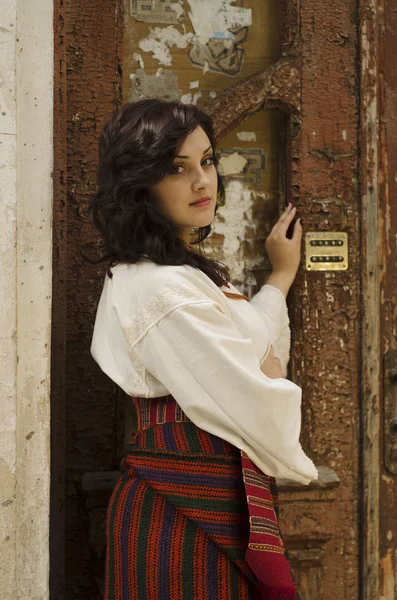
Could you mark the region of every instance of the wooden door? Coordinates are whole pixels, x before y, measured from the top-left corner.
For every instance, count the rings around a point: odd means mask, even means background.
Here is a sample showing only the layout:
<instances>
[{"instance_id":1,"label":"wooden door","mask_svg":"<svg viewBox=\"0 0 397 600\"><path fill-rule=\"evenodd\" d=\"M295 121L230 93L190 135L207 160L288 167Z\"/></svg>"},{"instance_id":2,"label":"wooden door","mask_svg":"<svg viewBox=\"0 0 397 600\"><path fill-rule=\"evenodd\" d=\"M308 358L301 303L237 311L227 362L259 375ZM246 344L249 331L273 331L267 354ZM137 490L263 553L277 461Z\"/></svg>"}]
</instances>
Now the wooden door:
<instances>
[{"instance_id":1,"label":"wooden door","mask_svg":"<svg viewBox=\"0 0 397 600\"><path fill-rule=\"evenodd\" d=\"M361 54L361 112L360 135L361 139L362 253L362 351L361 355L362 399L362 475L361 486L362 568L361 573L362 595L364 599L397 600L396 526L397 504L397 479L396 456L397 441L396 422L397 393L395 373L396 363L396 287L397 265L396 236L397 226L396 161L397 139L396 133L397 83L395 68L397 49L396 41L397 27L396 11L392 2L382 3L369 1L361 3L360 18Z\"/></svg>"},{"instance_id":2,"label":"wooden door","mask_svg":"<svg viewBox=\"0 0 397 600\"><path fill-rule=\"evenodd\" d=\"M208 106L215 120L220 140L253 113L276 108L286 118L279 130L280 153L279 158L280 179L278 203L281 212L285 200L292 200L303 217L304 237L301 267L288 297L292 334L292 350L288 376L303 388L302 427L302 444L319 468L320 480L307 487L288 485L280 486L281 520L292 565L302 600L360 599L360 564L361 542L359 489L361 484L360 448L360 297L359 178L359 130L356 51L359 40L354 21L354 2L335 2L330 5L308 0L304 3L286 2L280 24L282 36L280 57L271 66L226 90ZM332 268L331 262L322 270L311 269L307 251L309 235L333 234L347 239L347 261L341 269Z\"/></svg>"},{"instance_id":3,"label":"wooden door","mask_svg":"<svg viewBox=\"0 0 397 600\"><path fill-rule=\"evenodd\" d=\"M377 176L374 182L379 198L371 212L378 210L378 217L372 227L368 224L368 230L379 243L372 249L376 256L371 264L378 262L376 281L378 289L374 296L378 304L379 335L375 338L376 342L370 350L370 355L379 365L378 393L374 395L372 403L366 406L365 435L372 444L364 445L365 481L364 492L366 513L365 544L366 569L370 575L365 582L366 597L370 599L376 591L380 600L397 600L397 594L397 74L395 66L397 59L397 11L393 2L388 2L373 11L373 21L377 44L372 50L372 57L377 59L374 65L376 70L377 119L378 124L376 137L373 142L377 149ZM372 289L370 273L366 280L368 291ZM371 378L369 374L366 381L370 386Z\"/></svg>"},{"instance_id":4,"label":"wooden door","mask_svg":"<svg viewBox=\"0 0 397 600\"><path fill-rule=\"evenodd\" d=\"M359 43L354 0L336 0L331 4L321 0L287 1L237 0L243 20L222 52L218 42L206 47L168 48L175 63L165 66L139 47L140 38L150 37L149 27L189 28L187 1L157 3L155 16L142 13L156 4L150 2L95 0L89 4L73 0L58 3L56 13L58 93L55 98L56 134L54 245L53 422L52 598L59 600L100 599L103 587L104 523L107 502L116 478L125 440L134 427L133 419L126 421L124 395L98 370L89 353L94 315L105 269L85 264L78 250L96 249L97 239L86 218L86 208L95 185L99 129L112 110L140 94L158 95L160 89L192 95L214 117L220 150L226 159L236 152L247 161L241 172L229 173L230 197L238 192L243 204L239 223L230 212L215 228L210 247L215 256L230 262L235 284L252 294L266 279L270 266L263 248L266 237L288 198L294 202L303 216L304 232L343 232L348 238L348 269L311 271L306 268L304 246L300 270L288 297L292 334L292 352L288 376L303 388L302 443L320 469L320 481L307 487L285 485L280 489L282 525L302 600L358 600L360 596L360 412L361 250L359 234L360 204L359 137L359 65L356 54ZM136 33L135 46L127 38Z\"/></svg>"}]
</instances>

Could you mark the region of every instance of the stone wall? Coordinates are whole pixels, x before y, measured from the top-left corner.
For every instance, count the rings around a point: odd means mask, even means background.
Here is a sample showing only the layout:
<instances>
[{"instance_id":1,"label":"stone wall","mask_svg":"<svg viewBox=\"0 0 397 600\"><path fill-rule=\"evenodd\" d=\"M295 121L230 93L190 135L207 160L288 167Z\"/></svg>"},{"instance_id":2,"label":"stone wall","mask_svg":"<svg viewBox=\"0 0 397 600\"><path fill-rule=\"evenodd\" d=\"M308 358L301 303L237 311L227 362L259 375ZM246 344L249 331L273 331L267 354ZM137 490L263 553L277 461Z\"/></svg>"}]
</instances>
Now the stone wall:
<instances>
[{"instance_id":1,"label":"stone wall","mask_svg":"<svg viewBox=\"0 0 397 600\"><path fill-rule=\"evenodd\" d=\"M48 551L50 458L49 450L50 406L49 402L50 384L49 372L50 356L52 222L53 108L53 4L47 0L0 2L0 198L1 216L0 255L2 263L0 293L0 585L2 600L43 600L48 597L49 555Z\"/></svg>"}]
</instances>

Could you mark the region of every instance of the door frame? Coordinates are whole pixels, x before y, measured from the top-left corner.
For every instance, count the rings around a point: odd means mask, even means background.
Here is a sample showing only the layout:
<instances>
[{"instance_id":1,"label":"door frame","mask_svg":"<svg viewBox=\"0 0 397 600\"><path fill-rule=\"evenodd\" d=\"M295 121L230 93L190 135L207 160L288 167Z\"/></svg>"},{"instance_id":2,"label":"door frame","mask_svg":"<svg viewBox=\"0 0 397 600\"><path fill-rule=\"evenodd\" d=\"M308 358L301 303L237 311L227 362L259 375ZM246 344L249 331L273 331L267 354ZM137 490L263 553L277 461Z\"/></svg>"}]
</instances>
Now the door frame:
<instances>
[{"instance_id":1,"label":"door frame","mask_svg":"<svg viewBox=\"0 0 397 600\"><path fill-rule=\"evenodd\" d=\"M361 0L359 4L360 58L359 66L360 84L360 109L361 165L360 184L362 204L361 209L361 310L361 402L362 410L361 433L361 534L362 554L360 578L361 582L360 600L374 600L380 592L379 547L380 505L379 501L380 429L381 392L380 335L380 278L379 215L380 201L378 188L379 104L378 92L379 20L378 3L374 0ZM65 298L65 283L66 239L67 223L60 211L65 211L67 162L66 155L66 115L67 109L66 66L67 62L64 25L66 18L65 3L54 2L55 65L54 94L54 139L55 145L54 192L56 216L54 223L54 287L56 308L53 325L52 378L52 434L57 440L57 446L53 446L51 454L53 463L52 480L52 514L51 527L58 532L52 539L51 554L53 562L52 579L53 590L61 590L64 577L63 564L63 547L64 537L63 524L65 491L64 486L64 422L65 400L64 396L65 310L62 304Z\"/></svg>"},{"instance_id":2,"label":"door frame","mask_svg":"<svg viewBox=\"0 0 397 600\"><path fill-rule=\"evenodd\" d=\"M360 577L360 597L364 600L371 600L380 597L380 495L381 447L382 382L381 339L380 335L382 240L381 205L379 173L380 162L379 143L379 111L380 99L379 95L380 21L382 12L377 0L360 0L359 7L360 46L360 143L361 151L360 172L361 204L361 358L361 466L362 472L360 488L361 508L361 520L360 524L362 545Z\"/></svg>"}]
</instances>

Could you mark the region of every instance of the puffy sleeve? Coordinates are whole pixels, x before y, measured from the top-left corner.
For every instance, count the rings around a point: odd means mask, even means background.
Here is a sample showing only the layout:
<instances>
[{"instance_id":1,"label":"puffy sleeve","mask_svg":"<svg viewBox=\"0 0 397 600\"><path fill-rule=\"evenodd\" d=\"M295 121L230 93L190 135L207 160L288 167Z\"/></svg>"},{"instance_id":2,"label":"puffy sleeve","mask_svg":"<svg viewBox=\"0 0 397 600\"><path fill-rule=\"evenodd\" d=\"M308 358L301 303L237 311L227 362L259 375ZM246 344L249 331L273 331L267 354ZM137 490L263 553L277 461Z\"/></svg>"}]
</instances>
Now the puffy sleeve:
<instances>
[{"instance_id":1,"label":"puffy sleeve","mask_svg":"<svg viewBox=\"0 0 397 600\"><path fill-rule=\"evenodd\" d=\"M266 328L269 333L270 343L273 348L275 356L280 359L283 375L285 378L287 374L287 368L290 357L291 334L290 327L290 323L287 304L285 296L277 287L268 284L264 284L258 293L253 296L250 302L262 317Z\"/></svg>"},{"instance_id":2,"label":"puffy sleeve","mask_svg":"<svg viewBox=\"0 0 397 600\"><path fill-rule=\"evenodd\" d=\"M151 326L130 351L136 360L143 364L149 373L164 385L193 423L205 430L226 440L246 452L253 462L266 474L307 484L318 477L316 468L304 452L299 441L301 422L301 388L289 380L282 378L272 379L262 373L251 339L243 337L231 318L223 312L217 301L210 300L183 305L170 312Z\"/></svg>"}]
</instances>

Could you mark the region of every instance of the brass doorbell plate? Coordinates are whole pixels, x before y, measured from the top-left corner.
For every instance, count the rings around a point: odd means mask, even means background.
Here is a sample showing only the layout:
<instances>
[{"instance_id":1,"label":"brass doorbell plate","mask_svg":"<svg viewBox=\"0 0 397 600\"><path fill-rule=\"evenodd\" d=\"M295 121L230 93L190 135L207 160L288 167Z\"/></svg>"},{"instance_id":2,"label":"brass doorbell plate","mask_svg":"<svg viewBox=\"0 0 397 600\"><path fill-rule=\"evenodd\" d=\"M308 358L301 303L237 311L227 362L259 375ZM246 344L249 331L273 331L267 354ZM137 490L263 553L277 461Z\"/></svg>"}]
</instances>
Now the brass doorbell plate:
<instances>
[{"instance_id":1,"label":"brass doorbell plate","mask_svg":"<svg viewBox=\"0 0 397 600\"><path fill-rule=\"evenodd\" d=\"M346 232L307 232L305 238L306 262L306 270L313 271L318 270L323 271L348 270L348 236Z\"/></svg>"}]
</instances>

